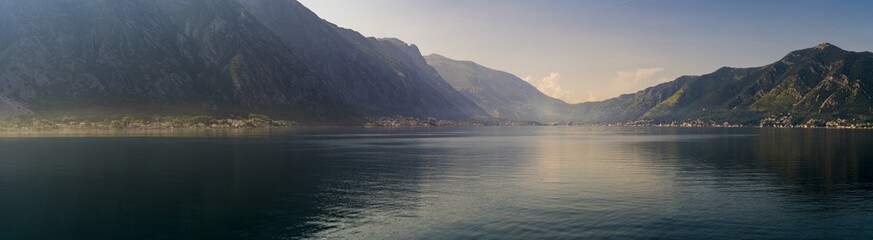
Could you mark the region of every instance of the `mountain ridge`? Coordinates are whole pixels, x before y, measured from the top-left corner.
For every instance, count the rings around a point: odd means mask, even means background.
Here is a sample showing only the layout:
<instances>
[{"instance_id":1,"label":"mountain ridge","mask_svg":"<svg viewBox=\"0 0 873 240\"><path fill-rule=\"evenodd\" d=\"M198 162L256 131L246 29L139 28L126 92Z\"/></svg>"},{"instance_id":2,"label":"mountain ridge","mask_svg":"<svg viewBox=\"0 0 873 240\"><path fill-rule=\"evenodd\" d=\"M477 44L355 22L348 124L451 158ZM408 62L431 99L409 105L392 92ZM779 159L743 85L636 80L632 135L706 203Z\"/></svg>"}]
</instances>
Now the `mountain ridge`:
<instances>
[{"instance_id":1,"label":"mountain ridge","mask_svg":"<svg viewBox=\"0 0 873 240\"><path fill-rule=\"evenodd\" d=\"M275 32L317 69L326 69L318 72L329 73L320 77L339 90L345 103L358 110L365 109L371 114L363 113L364 117L376 117L396 114L451 119L460 119L486 114L469 100L458 94L445 83L434 70L425 64L417 47L408 45L402 41L381 41L375 38L368 38L355 31L339 27L320 18L297 1L291 0L237 0ZM301 16L309 16L305 19L296 19Z\"/></svg>"},{"instance_id":2,"label":"mountain ridge","mask_svg":"<svg viewBox=\"0 0 873 240\"><path fill-rule=\"evenodd\" d=\"M34 0L30 1L0 1L0 55L0 118L27 115L42 117L78 116L99 118L131 115L141 117L168 115L218 115L258 113L314 124L361 124L369 117L396 115L453 119L463 119L486 114L481 109L452 89L428 66L400 61L396 58L415 59L409 54L415 47L387 46L351 30L339 28L321 18L294 0L158 0L152 1L124 0L110 1ZM280 11L278 15L264 15L270 9Z\"/></svg>"},{"instance_id":3,"label":"mountain ridge","mask_svg":"<svg viewBox=\"0 0 873 240\"><path fill-rule=\"evenodd\" d=\"M683 76L673 81L654 86L638 92L599 102L577 104L571 119L576 121L605 123L644 120L659 122L684 121L699 119L745 123L752 123L768 116L783 114L794 114L798 120L847 118L869 120L873 99L871 95L873 83L873 55L868 52L850 52L828 43L823 43L811 48L793 51L775 63L759 67L745 68L734 68L724 67L714 72L698 76Z\"/></svg>"},{"instance_id":4,"label":"mountain ridge","mask_svg":"<svg viewBox=\"0 0 873 240\"><path fill-rule=\"evenodd\" d=\"M488 68L471 61L458 61L436 54L423 56L418 46L393 38L366 37L354 30L342 28L323 19L296 0L113 0L48 0L10 1L0 1L0 119L18 116L59 117L74 115L97 118L132 116L143 117L167 115L243 115L255 113L312 124L335 125L358 125L371 118L394 116L459 120L483 116L546 123L608 123L638 121L669 122L701 120L750 124L767 117L790 114L794 121L842 119L873 121L873 53L847 51L829 43L792 51L774 63L758 67L741 68L723 67L707 74L681 77L637 92L598 102L570 104L548 96L512 74Z\"/></svg>"},{"instance_id":5,"label":"mountain ridge","mask_svg":"<svg viewBox=\"0 0 873 240\"><path fill-rule=\"evenodd\" d=\"M447 80L452 87L474 101L480 107L488 112L491 117L527 121L535 121L547 123L560 122L568 112L570 105L560 100L548 96L544 94L529 83L509 73L488 68L471 61L461 61L448 58L438 54L432 54L425 57L428 63L436 69L443 78Z\"/></svg>"}]
</instances>

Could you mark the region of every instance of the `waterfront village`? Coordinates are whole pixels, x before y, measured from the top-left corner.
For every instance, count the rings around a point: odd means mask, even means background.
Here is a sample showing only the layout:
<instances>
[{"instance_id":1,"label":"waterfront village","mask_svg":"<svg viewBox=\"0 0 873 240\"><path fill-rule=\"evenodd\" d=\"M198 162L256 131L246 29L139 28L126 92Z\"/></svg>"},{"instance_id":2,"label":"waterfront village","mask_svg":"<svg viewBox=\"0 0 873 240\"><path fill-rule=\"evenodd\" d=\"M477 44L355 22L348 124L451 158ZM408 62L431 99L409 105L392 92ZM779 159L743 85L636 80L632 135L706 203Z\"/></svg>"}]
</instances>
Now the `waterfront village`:
<instances>
[{"instance_id":1,"label":"waterfront village","mask_svg":"<svg viewBox=\"0 0 873 240\"><path fill-rule=\"evenodd\" d=\"M599 124L564 122L556 122L545 124L537 122L527 121L517 121L494 118L475 118L470 120L458 121L439 120L431 118L423 119L407 117L387 117L370 119L365 127L386 127L390 128L415 127L448 127L471 126L608 126L619 127L623 126L642 127L667 127L700 128L708 127L713 128L733 128L748 127L771 128L828 128L851 129L873 129L873 123L861 121L853 119L846 119L838 118L834 120L811 119L799 124L795 122L794 117L789 114L784 115L775 115L763 118L757 124L742 124L699 119L684 121L677 121L666 123L661 123L650 120L641 120L618 123Z\"/></svg>"},{"instance_id":2,"label":"waterfront village","mask_svg":"<svg viewBox=\"0 0 873 240\"><path fill-rule=\"evenodd\" d=\"M811 119L801 123L796 123L794 117L788 113L783 115L774 115L763 118L756 124L739 124L727 122L720 122L709 120L704 120L700 119L685 121L676 121L668 123L656 123L650 120L641 120L622 123L618 123L606 124L609 126L641 126L664 127L704 127L727 128L749 127L770 128L827 128L850 129L873 129L873 123L862 121L855 119L846 119L838 118L833 120Z\"/></svg>"},{"instance_id":3,"label":"waterfront village","mask_svg":"<svg viewBox=\"0 0 873 240\"><path fill-rule=\"evenodd\" d=\"M749 127L772 128L828 128L851 129L873 129L873 123L850 119L844 119L838 118L833 120L811 119L799 124L795 122L795 118L790 115L776 115L762 118L757 124L740 124L699 119L686 121L677 121L666 123L649 120L641 120L618 123L599 124L591 123L555 122L546 124L532 121L519 121L495 118L476 118L458 121L396 116L369 119L363 126L370 128L408 128L441 127L522 126L601 126L624 127L669 127L692 128L730 128ZM181 117L155 117L148 119L125 117L97 121L81 120L69 117L53 120L33 118L29 119L11 119L0 122L0 130L12 131L21 130L111 130L125 129L140 130L204 129L282 128L291 128L299 126L295 121L275 120L265 115L251 114L245 117L239 116L224 118L217 118L205 116Z\"/></svg>"},{"instance_id":4,"label":"waterfront village","mask_svg":"<svg viewBox=\"0 0 873 240\"><path fill-rule=\"evenodd\" d=\"M19 118L0 121L0 130L114 130L122 129L141 130L160 130L183 129L231 129L254 128L287 128L296 127L298 124L292 121L274 120L267 116L256 114L251 114L245 117L239 116L234 116L227 118L217 118L206 116L180 117L157 117L145 119L130 117L123 117L116 119L109 119L97 121L79 119L72 117L65 117L54 120L37 118L29 119L21 119Z\"/></svg>"}]
</instances>

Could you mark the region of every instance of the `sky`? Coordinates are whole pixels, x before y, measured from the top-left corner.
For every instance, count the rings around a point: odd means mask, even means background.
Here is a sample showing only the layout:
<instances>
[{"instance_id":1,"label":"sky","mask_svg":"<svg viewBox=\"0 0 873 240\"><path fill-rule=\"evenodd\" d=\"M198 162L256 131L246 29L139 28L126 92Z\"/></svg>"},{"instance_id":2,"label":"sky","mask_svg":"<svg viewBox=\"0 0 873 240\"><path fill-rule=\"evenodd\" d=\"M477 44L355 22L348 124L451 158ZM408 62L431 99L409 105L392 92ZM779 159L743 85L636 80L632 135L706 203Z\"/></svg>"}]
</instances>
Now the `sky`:
<instances>
[{"instance_id":1,"label":"sky","mask_svg":"<svg viewBox=\"0 0 873 240\"><path fill-rule=\"evenodd\" d=\"M699 75L712 72L723 66L738 67L752 67L766 65L777 61L793 50L809 48L825 41L850 51L873 51L873 1L749 0L716 1L704 0L399 0L299 0L322 18L343 27L353 29L367 36L382 37L395 37L418 46L425 55L437 53L453 59L474 61L487 67L511 73L529 82L548 95L573 103L603 100L636 91L686 75Z\"/></svg>"}]
</instances>

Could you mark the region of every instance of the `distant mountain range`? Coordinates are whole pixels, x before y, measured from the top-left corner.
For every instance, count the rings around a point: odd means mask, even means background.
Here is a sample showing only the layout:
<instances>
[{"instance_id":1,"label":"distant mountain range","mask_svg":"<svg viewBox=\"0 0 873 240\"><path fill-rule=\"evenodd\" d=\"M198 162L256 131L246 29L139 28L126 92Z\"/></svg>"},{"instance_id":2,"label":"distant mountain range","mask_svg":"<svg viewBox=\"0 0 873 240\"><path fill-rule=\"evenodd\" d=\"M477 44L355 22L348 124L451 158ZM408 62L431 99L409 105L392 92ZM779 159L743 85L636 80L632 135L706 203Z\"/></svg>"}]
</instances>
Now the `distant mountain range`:
<instances>
[{"instance_id":1,"label":"distant mountain range","mask_svg":"<svg viewBox=\"0 0 873 240\"><path fill-rule=\"evenodd\" d=\"M547 123L558 122L603 123L643 120L664 122L700 119L746 123L776 114L793 114L797 119L820 118L850 118L866 120L873 118L873 54L845 51L829 44L793 52L778 62L759 68L724 68L704 76L687 76L631 94L604 101L571 105L546 95L518 77L470 62L454 60L435 54L423 58L417 47L396 39L367 38L352 30L341 28L322 19L295 0L34 0L22 1L0 0L0 118L27 116L51 118L74 116L84 118L141 117L179 115L239 115L255 113L312 124L361 124L369 118L392 116L457 120L478 117L490 117Z\"/></svg>"},{"instance_id":2,"label":"distant mountain range","mask_svg":"<svg viewBox=\"0 0 873 240\"><path fill-rule=\"evenodd\" d=\"M487 68L473 62L453 60L437 54L425 56L427 63L434 67L445 80L455 89L474 101L477 105L488 112L492 117L527 121L536 121L544 123L560 122L570 115L571 105L557 99L545 95L529 83L511 74Z\"/></svg>"},{"instance_id":3,"label":"distant mountain range","mask_svg":"<svg viewBox=\"0 0 873 240\"><path fill-rule=\"evenodd\" d=\"M792 52L778 62L766 66L753 68L722 68L710 74L699 76L687 76L634 93L600 102L578 104L568 119L581 122L621 122L639 120L649 120L657 122L683 121L700 119L738 123L754 123L765 117L777 115L792 115L798 121L813 119L855 119L861 121L870 121L873 116L873 53L846 51L828 43L824 43L815 47Z\"/></svg>"}]
</instances>

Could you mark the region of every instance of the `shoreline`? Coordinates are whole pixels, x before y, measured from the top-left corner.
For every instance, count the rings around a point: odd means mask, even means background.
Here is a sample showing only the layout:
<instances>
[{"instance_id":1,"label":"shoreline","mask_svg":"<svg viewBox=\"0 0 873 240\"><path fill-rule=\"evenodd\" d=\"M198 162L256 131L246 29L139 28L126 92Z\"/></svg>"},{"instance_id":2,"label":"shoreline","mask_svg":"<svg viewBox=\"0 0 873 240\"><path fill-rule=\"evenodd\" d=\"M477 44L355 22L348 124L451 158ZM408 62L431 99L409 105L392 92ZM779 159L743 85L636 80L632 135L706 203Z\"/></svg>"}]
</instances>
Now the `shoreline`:
<instances>
[{"instance_id":1,"label":"shoreline","mask_svg":"<svg viewBox=\"0 0 873 240\"><path fill-rule=\"evenodd\" d=\"M434 126L312 126L277 127L277 126L226 128L194 127L154 128L78 128L74 127L66 128L35 129L21 128L16 129L0 128L0 136L13 134L14 135L48 134L52 135L57 134L95 134L99 135L108 134L126 134L131 133L135 134L150 133L159 134L216 133L220 134L227 133L263 133L297 131L302 131L316 129L361 129L384 130L423 129L473 128L518 128L533 127L540 128L567 127L578 128L591 127L614 128L656 128L667 129L671 128L678 129L796 129L801 130L805 129L816 130L873 130L873 128L833 127L771 127L749 126L669 126L647 125L621 125L623 126L591 124L592 125L535 125L513 126L458 125Z\"/></svg>"},{"instance_id":2,"label":"shoreline","mask_svg":"<svg viewBox=\"0 0 873 240\"><path fill-rule=\"evenodd\" d=\"M558 122L547 124L531 121L522 121L494 118L474 118L463 120L440 120L432 118L390 117L371 118L361 125L302 125L290 120L276 120L264 115L250 114L246 117L234 116L227 117L199 116L177 116L155 117L149 119L129 117L94 121L88 120L79 120L73 116L56 119L31 118L27 119L9 119L0 121L0 133L10 134L47 133L98 133L143 132L161 133L170 132L210 132L245 131L267 131L308 128L353 128L386 129L447 128L458 127L641 127L664 128L753 128L786 129L855 129L860 130L873 129L873 124L839 119L819 124L792 124L788 121L779 121L779 124L773 124L769 121L763 121L759 124L734 124L726 122L722 123L701 120L666 123L654 123L650 121L638 121L619 123L588 123Z\"/></svg>"}]
</instances>

